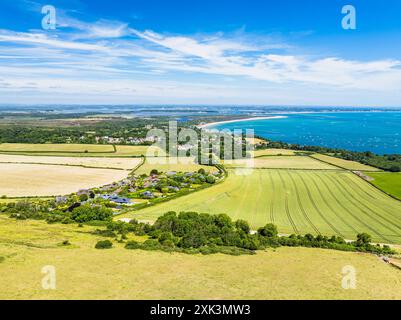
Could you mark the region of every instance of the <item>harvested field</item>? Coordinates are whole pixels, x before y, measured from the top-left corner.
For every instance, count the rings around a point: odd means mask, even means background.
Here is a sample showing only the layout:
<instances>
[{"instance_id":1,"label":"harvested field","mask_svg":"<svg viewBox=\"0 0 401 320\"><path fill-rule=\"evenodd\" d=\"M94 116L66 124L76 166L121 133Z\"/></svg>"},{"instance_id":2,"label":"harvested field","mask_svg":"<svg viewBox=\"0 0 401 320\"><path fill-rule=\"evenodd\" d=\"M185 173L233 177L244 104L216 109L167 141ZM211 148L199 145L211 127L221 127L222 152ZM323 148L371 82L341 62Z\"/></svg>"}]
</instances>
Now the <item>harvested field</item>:
<instances>
[{"instance_id":1,"label":"harvested field","mask_svg":"<svg viewBox=\"0 0 401 320\"><path fill-rule=\"evenodd\" d=\"M112 158L86 157L60 157L38 156L30 156L16 155L0 154L0 163L14 163L37 164L56 164L60 165L81 166L87 167L106 168L115 168L119 169L130 170L134 168L141 163L142 159L138 158Z\"/></svg>"},{"instance_id":2,"label":"harvested field","mask_svg":"<svg viewBox=\"0 0 401 320\"><path fill-rule=\"evenodd\" d=\"M69 194L82 189L100 186L124 179L128 175L128 171L107 169L98 169L68 166L29 164L3 164L0 164L0 195L5 195L9 197L51 196Z\"/></svg>"}]
</instances>

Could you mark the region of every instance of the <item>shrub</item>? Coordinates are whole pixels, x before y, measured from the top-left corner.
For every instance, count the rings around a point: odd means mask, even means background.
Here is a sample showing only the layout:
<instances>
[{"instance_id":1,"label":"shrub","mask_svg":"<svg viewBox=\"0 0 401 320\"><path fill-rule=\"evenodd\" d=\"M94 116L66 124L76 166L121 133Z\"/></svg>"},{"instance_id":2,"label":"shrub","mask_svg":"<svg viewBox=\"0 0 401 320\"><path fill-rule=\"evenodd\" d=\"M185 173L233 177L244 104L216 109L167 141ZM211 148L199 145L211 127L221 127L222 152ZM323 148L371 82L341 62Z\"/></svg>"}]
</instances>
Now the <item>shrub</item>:
<instances>
[{"instance_id":1,"label":"shrub","mask_svg":"<svg viewBox=\"0 0 401 320\"><path fill-rule=\"evenodd\" d=\"M237 220L235 224L237 230L244 232L244 233L249 234L250 232L250 227L247 221L243 220Z\"/></svg>"},{"instance_id":2,"label":"shrub","mask_svg":"<svg viewBox=\"0 0 401 320\"><path fill-rule=\"evenodd\" d=\"M216 180L215 177L211 176L207 176L206 178L206 182L209 184L215 184Z\"/></svg>"},{"instance_id":3,"label":"shrub","mask_svg":"<svg viewBox=\"0 0 401 320\"><path fill-rule=\"evenodd\" d=\"M127 243L125 246L126 249L134 250L142 248L141 247L141 245L136 241L133 240L128 242Z\"/></svg>"},{"instance_id":4,"label":"shrub","mask_svg":"<svg viewBox=\"0 0 401 320\"><path fill-rule=\"evenodd\" d=\"M258 234L262 236L271 238L272 237L277 237L278 235L278 231L276 226L272 224L267 224L266 226L261 228L258 230Z\"/></svg>"},{"instance_id":5,"label":"shrub","mask_svg":"<svg viewBox=\"0 0 401 320\"><path fill-rule=\"evenodd\" d=\"M87 194L81 194L79 197L80 201L83 202L88 201L89 198Z\"/></svg>"},{"instance_id":6,"label":"shrub","mask_svg":"<svg viewBox=\"0 0 401 320\"><path fill-rule=\"evenodd\" d=\"M65 246L69 246L72 244L68 241L70 240L66 240L62 242L62 245Z\"/></svg>"},{"instance_id":7,"label":"shrub","mask_svg":"<svg viewBox=\"0 0 401 320\"><path fill-rule=\"evenodd\" d=\"M108 240L103 240L105 241L98 241L96 245L95 246L96 249L111 249L113 246L112 242Z\"/></svg>"},{"instance_id":8,"label":"shrub","mask_svg":"<svg viewBox=\"0 0 401 320\"><path fill-rule=\"evenodd\" d=\"M79 223L82 223L90 221L110 221L113 215L113 211L111 209L100 206L92 206L88 204L86 204L73 209L72 213L71 214L71 219Z\"/></svg>"}]
</instances>

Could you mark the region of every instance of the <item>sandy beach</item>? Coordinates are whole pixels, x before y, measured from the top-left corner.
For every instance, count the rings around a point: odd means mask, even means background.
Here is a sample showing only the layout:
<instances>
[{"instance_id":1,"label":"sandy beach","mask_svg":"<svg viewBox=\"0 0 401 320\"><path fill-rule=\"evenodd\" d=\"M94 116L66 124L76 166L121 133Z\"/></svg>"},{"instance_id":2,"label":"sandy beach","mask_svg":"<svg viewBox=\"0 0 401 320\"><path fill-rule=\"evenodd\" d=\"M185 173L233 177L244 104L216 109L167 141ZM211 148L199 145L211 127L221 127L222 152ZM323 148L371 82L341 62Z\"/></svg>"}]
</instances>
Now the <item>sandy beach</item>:
<instances>
[{"instance_id":1,"label":"sandy beach","mask_svg":"<svg viewBox=\"0 0 401 320\"><path fill-rule=\"evenodd\" d=\"M287 118L287 116L271 116L267 117L257 117L241 119L233 120L229 120L225 121L215 122L204 124L198 125L197 127L201 129L206 129L217 125L231 123L243 122L247 121L266 120L280 119Z\"/></svg>"}]
</instances>

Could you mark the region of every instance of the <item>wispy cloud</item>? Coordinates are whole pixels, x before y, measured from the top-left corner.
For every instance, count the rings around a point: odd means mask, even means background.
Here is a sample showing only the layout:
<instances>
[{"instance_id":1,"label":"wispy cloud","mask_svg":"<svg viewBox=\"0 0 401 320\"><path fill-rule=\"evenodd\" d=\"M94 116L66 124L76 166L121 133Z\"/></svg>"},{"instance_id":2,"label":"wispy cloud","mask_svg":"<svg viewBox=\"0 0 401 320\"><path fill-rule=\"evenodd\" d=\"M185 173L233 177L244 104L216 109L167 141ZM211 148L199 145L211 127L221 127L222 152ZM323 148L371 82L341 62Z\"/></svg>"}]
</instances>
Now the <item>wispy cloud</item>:
<instances>
[{"instance_id":1,"label":"wispy cloud","mask_svg":"<svg viewBox=\"0 0 401 320\"><path fill-rule=\"evenodd\" d=\"M91 23L74 18L63 12L59 15L58 28L54 33L41 30L28 30L24 32L9 30L0 30L0 77L4 79L0 84L0 92L10 94L28 89L45 94L58 95L109 94L115 98L117 94L133 100L138 97L150 99L156 95L170 99L217 97L225 98L236 97L243 101L250 98L248 93L240 92L243 87L266 103L276 99L271 90L296 93L311 92L341 94L351 96L365 92L377 92L378 97L389 96L389 92L397 92L395 99L401 99L398 89L401 85L401 61L392 58L369 61L347 59L337 56L320 56L294 53L300 51L282 40L276 40L271 37L241 32L187 35L160 33L149 30L138 30L121 21L101 20Z\"/></svg>"}]
</instances>

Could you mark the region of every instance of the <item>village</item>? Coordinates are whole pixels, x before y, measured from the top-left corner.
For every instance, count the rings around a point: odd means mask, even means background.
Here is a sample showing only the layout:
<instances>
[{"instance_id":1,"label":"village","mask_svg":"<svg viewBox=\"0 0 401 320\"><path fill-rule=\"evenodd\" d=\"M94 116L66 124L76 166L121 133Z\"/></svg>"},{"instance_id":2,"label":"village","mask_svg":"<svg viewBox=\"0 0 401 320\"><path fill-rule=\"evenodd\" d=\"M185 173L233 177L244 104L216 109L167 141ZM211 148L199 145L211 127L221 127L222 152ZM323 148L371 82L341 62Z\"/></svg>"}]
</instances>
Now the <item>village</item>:
<instances>
[{"instance_id":1,"label":"village","mask_svg":"<svg viewBox=\"0 0 401 320\"><path fill-rule=\"evenodd\" d=\"M139 209L172 199L218 183L224 178L224 173L221 171L210 173L202 169L196 172L174 172L176 171L162 172L154 169L148 174L136 175L133 173L126 179L97 188L79 190L78 192L67 196L57 196L55 199L57 209L64 211L71 211L80 206L86 204L93 206L104 206L112 209L115 215L120 214L122 210L130 209L134 210Z\"/></svg>"}]
</instances>

